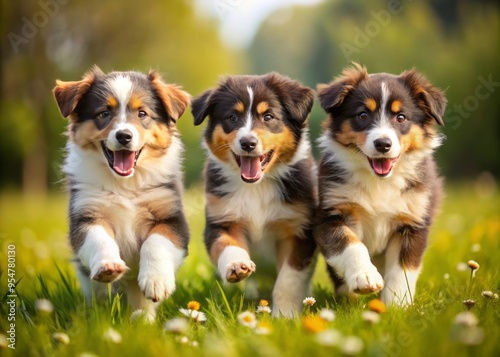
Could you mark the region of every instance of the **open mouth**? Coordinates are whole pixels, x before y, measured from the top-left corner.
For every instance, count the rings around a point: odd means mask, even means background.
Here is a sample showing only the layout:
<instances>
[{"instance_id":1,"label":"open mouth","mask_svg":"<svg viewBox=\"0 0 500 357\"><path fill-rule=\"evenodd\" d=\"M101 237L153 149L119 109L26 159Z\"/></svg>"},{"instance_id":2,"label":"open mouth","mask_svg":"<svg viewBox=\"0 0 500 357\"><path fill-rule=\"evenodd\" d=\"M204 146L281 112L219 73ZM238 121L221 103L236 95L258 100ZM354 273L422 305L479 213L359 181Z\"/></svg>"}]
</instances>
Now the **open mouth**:
<instances>
[{"instance_id":1,"label":"open mouth","mask_svg":"<svg viewBox=\"0 0 500 357\"><path fill-rule=\"evenodd\" d=\"M390 174L395 163L399 158L399 156L395 158L368 158L369 163L376 175L380 177L386 177Z\"/></svg>"},{"instance_id":2,"label":"open mouth","mask_svg":"<svg viewBox=\"0 0 500 357\"><path fill-rule=\"evenodd\" d=\"M272 150L261 156L240 156L233 153L237 163L240 168L242 180L248 183L252 183L258 181L262 176L263 171L271 159L274 151Z\"/></svg>"},{"instance_id":3,"label":"open mouth","mask_svg":"<svg viewBox=\"0 0 500 357\"><path fill-rule=\"evenodd\" d=\"M142 150L136 151L122 150L112 151L108 149L103 141L101 141L101 145L105 156L111 169L119 175L124 177L131 176L134 172L135 167L137 163L137 160Z\"/></svg>"}]
</instances>

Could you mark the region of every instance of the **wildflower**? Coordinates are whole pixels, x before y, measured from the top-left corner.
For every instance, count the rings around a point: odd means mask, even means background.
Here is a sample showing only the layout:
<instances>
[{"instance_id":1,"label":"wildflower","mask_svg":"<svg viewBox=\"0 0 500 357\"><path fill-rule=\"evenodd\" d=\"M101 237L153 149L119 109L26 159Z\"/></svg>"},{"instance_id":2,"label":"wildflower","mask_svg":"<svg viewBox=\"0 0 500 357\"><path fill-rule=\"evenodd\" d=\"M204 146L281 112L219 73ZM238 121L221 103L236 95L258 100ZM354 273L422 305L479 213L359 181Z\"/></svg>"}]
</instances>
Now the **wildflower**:
<instances>
[{"instance_id":1,"label":"wildflower","mask_svg":"<svg viewBox=\"0 0 500 357\"><path fill-rule=\"evenodd\" d=\"M263 299L262 298L259 302L259 306L269 306L269 302L267 300Z\"/></svg>"},{"instance_id":2,"label":"wildflower","mask_svg":"<svg viewBox=\"0 0 500 357\"><path fill-rule=\"evenodd\" d=\"M476 326L478 323L476 316L472 313L468 311L460 313L459 314L455 316L454 323L454 324L469 327Z\"/></svg>"},{"instance_id":3,"label":"wildflower","mask_svg":"<svg viewBox=\"0 0 500 357\"><path fill-rule=\"evenodd\" d=\"M184 344L188 344L189 342L189 340L187 336L182 336L179 340L180 342Z\"/></svg>"},{"instance_id":4,"label":"wildflower","mask_svg":"<svg viewBox=\"0 0 500 357\"><path fill-rule=\"evenodd\" d=\"M59 343L64 344L69 344L70 340L69 336L67 334L59 332L56 332L52 334L52 339Z\"/></svg>"},{"instance_id":5,"label":"wildflower","mask_svg":"<svg viewBox=\"0 0 500 357\"><path fill-rule=\"evenodd\" d=\"M343 339L343 335L337 330L333 329L327 329L327 330L319 332L316 336L316 342L324 346L339 346L341 343Z\"/></svg>"},{"instance_id":6,"label":"wildflower","mask_svg":"<svg viewBox=\"0 0 500 357\"><path fill-rule=\"evenodd\" d=\"M255 328L257 325L257 320L255 314L249 311L244 311L238 315L238 319L239 323L243 325L251 328Z\"/></svg>"},{"instance_id":7,"label":"wildflower","mask_svg":"<svg viewBox=\"0 0 500 357\"><path fill-rule=\"evenodd\" d=\"M270 310L272 309L268 306L259 305L257 308L257 313L270 314L272 310Z\"/></svg>"},{"instance_id":8,"label":"wildflower","mask_svg":"<svg viewBox=\"0 0 500 357\"><path fill-rule=\"evenodd\" d=\"M460 262L459 264L458 262L456 269L459 271L466 271L467 269L467 264L466 264L462 262Z\"/></svg>"},{"instance_id":9,"label":"wildflower","mask_svg":"<svg viewBox=\"0 0 500 357\"><path fill-rule=\"evenodd\" d=\"M478 270L480 266L477 262L473 260L469 260L467 264L472 270Z\"/></svg>"},{"instance_id":10,"label":"wildflower","mask_svg":"<svg viewBox=\"0 0 500 357\"><path fill-rule=\"evenodd\" d=\"M110 327L104 332L103 338L104 340L118 344L122 342L122 337L120 333L114 329Z\"/></svg>"},{"instance_id":11,"label":"wildflower","mask_svg":"<svg viewBox=\"0 0 500 357\"><path fill-rule=\"evenodd\" d=\"M263 335L268 335L271 333L271 329L269 324L264 322L259 322L254 330L256 334Z\"/></svg>"},{"instance_id":12,"label":"wildflower","mask_svg":"<svg viewBox=\"0 0 500 357\"><path fill-rule=\"evenodd\" d=\"M8 342L7 337L6 335L0 333L0 349L6 348L8 346Z\"/></svg>"},{"instance_id":13,"label":"wildflower","mask_svg":"<svg viewBox=\"0 0 500 357\"><path fill-rule=\"evenodd\" d=\"M471 299L466 299L468 300L464 300L463 303L467 308L469 311L476 303L475 301Z\"/></svg>"},{"instance_id":14,"label":"wildflower","mask_svg":"<svg viewBox=\"0 0 500 357\"><path fill-rule=\"evenodd\" d=\"M499 297L497 293L494 293L493 297L496 299L500 298Z\"/></svg>"},{"instance_id":15,"label":"wildflower","mask_svg":"<svg viewBox=\"0 0 500 357\"><path fill-rule=\"evenodd\" d=\"M387 309L385 305L381 300L377 299L372 299L368 304L368 306L369 310L370 310L377 313L382 313L386 312Z\"/></svg>"},{"instance_id":16,"label":"wildflower","mask_svg":"<svg viewBox=\"0 0 500 357\"><path fill-rule=\"evenodd\" d=\"M450 278L450 274L449 273L445 273L443 276L444 281L445 280L448 280Z\"/></svg>"},{"instance_id":17,"label":"wildflower","mask_svg":"<svg viewBox=\"0 0 500 357\"><path fill-rule=\"evenodd\" d=\"M377 312L371 311L363 311L362 315L362 319L366 322L370 323L371 324L376 324L380 322L380 316Z\"/></svg>"},{"instance_id":18,"label":"wildflower","mask_svg":"<svg viewBox=\"0 0 500 357\"><path fill-rule=\"evenodd\" d=\"M493 298L494 296L493 292L491 291L482 291L481 295L487 298Z\"/></svg>"},{"instance_id":19,"label":"wildflower","mask_svg":"<svg viewBox=\"0 0 500 357\"><path fill-rule=\"evenodd\" d=\"M187 305L187 307L189 310L193 310L198 311L200 309L201 305L198 301L189 301Z\"/></svg>"},{"instance_id":20,"label":"wildflower","mask_svg":"<svg viewBox=\"0 0 500 357\"><path fill-rule=\"evenodd\" d=\"M198 341L191 341L190 344L192 347L198 347L199 345Z\"/></svg>"},{"instance_id":21,"label":"wildflower","mask_svg":"<svg viewBox=\"0 0 500 357\"><path fill-rule=\"evenodd\" d=\"M188 326L188 320L184 318L173 318L165 323L164 326L164 330L170 332L178 334L182 334L183 333L187 330Z\"/></svg>"},{"instance_id":22,"label":"wildflower","mask_svg":"<svg viewBox=\"0 0 500 357\"><path fill-rule=\"evenodd\" d=\"M320 317L316 315L308 315L303 318L302 323L304 329L309 332L316 333L317 333L326 329L326 322Z\"/></svg>"},{"instance_id":23,"label":"wildflower","mask_svg":"<svg viewBox=\"0 0 500 357\"><path fill-rule=\"evenodd\" d=\"M181 309L178 310L185 316L188 317L194 321L195 322L203 322L207 320L207 318L205 314L203 312L195 310L181 308Z\"/></svg>"},{"instance_id":24,"label":"wildflower","mask_svg":"<svg viewBox=\"0 0 500 357\"><path fill-rule=\"evenodd\" d=\"M53 312L54 308L52 302L46 299L38 299L37 301L36 299L35 306L36 310L40 312L40 313L49 314Z\"/></svg>"},{"instance_id":25,"label":"wildflower","mask_svg":"<svg viewBox=\"0 0 500 357\"><path fill-rule=\"evenodd\" d=\"M347 336L344 340L341 347L342 352L347 355L354 355L358 354L363 350L364 346L364 344L360 337L354 336Z\"/></svg>"},{"instance_id":26,"label":"wildflower","mask_svg":"<svg viewBox=\"0 0 500 357\"><path fill-rule=\"evenodd\" d=\"M456 341L468 345L475 345L479 344L483 341L484 337L484 330L478 326L478 321L475 315L469 311L467 311L459 314L455 317L451 332L451 338Z\"/></svg>"},{"instance_id":27,"label":"wildflower","mask_svg":"<svg viewBox=\"0 0 500 357\"><path fill-rule=\"evenodd\" d=\"M322 308L319 313L320 318L328 322L330 322L334 321L336 316L334 311L330 309L326 308Z\"/></svg>"},{"instance_id":28,"label":"wildflower","mask_svg":"<svg viewBox=\"0 0 500 357\"><path fill-rule=\"evenodd\" d=\"M476 243L471 246L471 251L474 252L479 252L481 249L481 245L478 243Z\"/></svg>"},{"instance_id":29,"label":"wildflower","mask_svg":"<svg viewBox=\"0 0 500 357\"><path fill-rule=\"evenodd\" d=\"M306 297L303 301L304 306L312 306L316 303L316 299L313 297Z\"/></svg>"}]
</instances>

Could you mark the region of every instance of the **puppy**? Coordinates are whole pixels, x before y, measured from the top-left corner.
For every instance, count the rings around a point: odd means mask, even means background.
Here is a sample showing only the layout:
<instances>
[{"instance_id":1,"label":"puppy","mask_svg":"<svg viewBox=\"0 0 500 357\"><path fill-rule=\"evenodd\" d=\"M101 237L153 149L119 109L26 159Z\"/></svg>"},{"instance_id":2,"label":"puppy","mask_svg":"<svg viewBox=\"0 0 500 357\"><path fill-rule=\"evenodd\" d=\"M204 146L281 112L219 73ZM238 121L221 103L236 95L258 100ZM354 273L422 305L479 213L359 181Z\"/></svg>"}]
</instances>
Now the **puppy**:
<instances>
[{"instance_id":1,"label":"puppy","mask_svg":"<svg viewBox=\"0 0 500 357\"><path fill-rule=\"evenodd\" d=\"M154 318L157 302L170 296L175 291L175 274L187 253L189 234L182 208L181 194L182 188L181 176L183 145L175 124L190 102L189 95L175 86L164 83L158 74L152 70L148 75L135 72L114 72L105 74L95 66L82 80L70 82L57 81L53 92L62 116L69 118L65 161L63 167L70 195L69 210L69 239L79 265L78 276L84 293L89 300L92 296L92 288L98 294L105 292L106 284L120 280L132 309L144 309L148 319Z\"/></svg>"},{"instance_id":2,"label":"puppy","mask_svg":"<svg viewBox=\"0 0 500 357\"><path fill-rule=\"evenodd\" d=\"M224 282L236 283L250 276L255 270L255 265L249 254L249 244L264 239L271 250L276 246L278 275L273 291L273 315L291 316L298 311L307 292L315 264L315 244L312 238L311 219L317 200L315 169L308 133L307 120L314 98L313 91L296 81L275 73L258 76L230 76L222 79L216 88L207 91L193 101L192 110L195 125L200 125L208 115L209 119L204 135L204 145L208 154L205 170L206 212L205 243L210 257Z\"/></svg>"},{"instance_id":3,"label":"puppy","mask_svg":"<svg viewBox=\"0 0 500 357\"><path fill-rule=\"evenodd\" d=\"M436 132L435 124L443 125L442 117L445 110L446 100L442 92L431 85L425 77L413 70L407 71L398 76L384 73L368 74L365 68L357 65L345 70L341 76L329 84L318 86L318 96L322 107L328 115L320 141L322 157L319 169L319 194L320 200L317 224L314 229L314 237L328 264L337 292L352 295L374 293L382 289L381 300L388 304L406 305L412 302L430 227L441 197L442 181L438 175L432 154L444 138ZM369 257L380 260L379 270L385 274L383 278Z\"/></svg>"}]
</instances>

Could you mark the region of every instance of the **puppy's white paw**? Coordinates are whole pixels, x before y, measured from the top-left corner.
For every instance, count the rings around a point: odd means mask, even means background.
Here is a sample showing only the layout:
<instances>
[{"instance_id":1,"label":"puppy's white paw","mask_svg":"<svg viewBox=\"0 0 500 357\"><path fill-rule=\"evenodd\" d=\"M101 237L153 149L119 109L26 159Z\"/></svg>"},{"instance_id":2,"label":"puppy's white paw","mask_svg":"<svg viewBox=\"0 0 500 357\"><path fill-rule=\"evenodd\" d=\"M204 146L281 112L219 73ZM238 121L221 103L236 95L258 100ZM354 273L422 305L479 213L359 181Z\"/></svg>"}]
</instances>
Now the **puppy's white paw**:
<instances>
[{"instance_id":1,"label":"puppy's white paw","mask_svg":"<svg viewBox=\"0 0 500 357\"><path fill-rule=\"evenodd\" d=\"M175 277L173 272L169 273L161 272L158 271L154 272L150 270L145 272L139 272L138 281L139 287L146 298L151 300L157 302L167 298L174 292L176 287L175 282Z\"/></svg>"},{"instance_id":2,"label":"puppy's white paw","mask_svg":"<svg viewBox=\"0 0 500 357\"><path fill-rule=\"evenodd\" d=\"M91 275L92 279L101 282L107 283L112 282L121 278L129 269L123 260L120 259L115 261L109 260L101 260L100 263L94 265L91 269Z\"/></svg>"},{"instance_id":3,"label":"puppy's white paw","mask_svg":"<svg viewBox=\"0 0 500 357\"><path fill-rule=\"evenodd\" d=\"M250 260L244 260L242 261L234 261L226 265L226 280L231 283L235 283L240 281L246 278L252 274L256 270L256 266L254 262Z\"/></svg>"},{"instance_id":4,"label":"puppy's white paw","mask_svg":"<svg viewBox=\"0 0 500 357\"><path fill-rule=\"evenodd\" d=\"M375 266L369 265L358 270L354 271L349 274L346 273L345 280L350 292L361 294L368 294L375 293L381 290L384 286L384 282L382 277L377 270Z\"/></svg>"}]
</instances>

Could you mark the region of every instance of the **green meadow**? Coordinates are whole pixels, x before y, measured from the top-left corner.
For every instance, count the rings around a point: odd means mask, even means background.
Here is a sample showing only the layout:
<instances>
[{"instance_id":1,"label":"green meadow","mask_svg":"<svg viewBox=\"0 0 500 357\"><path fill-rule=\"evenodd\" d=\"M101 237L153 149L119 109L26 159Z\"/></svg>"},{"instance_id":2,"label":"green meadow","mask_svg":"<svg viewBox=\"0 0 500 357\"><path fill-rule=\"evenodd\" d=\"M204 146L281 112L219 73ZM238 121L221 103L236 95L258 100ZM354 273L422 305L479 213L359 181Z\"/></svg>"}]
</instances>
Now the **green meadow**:
<instances>
[{"instance_id":1,"label":"green meadow","mask_svg":"<svg viewBox=\"0 0 500 357\"><path fill-rule=\"evenodd\" d=\"M274 271L272 265L266 262L258 263L256 273L244 283L223 287L219 282L205 252L202 240L204 199L202 187L191 187L185 194L185 206L192 233L189 255L177 275L177 290L170 298L162 303L155 323L149 324L133 316L123 297L109 295L107 300L86 304L71 265L71 253L67 243L66 194L60 193L37 199L3 191L0 200L1 267L0 274L2 300L0 326L0 351L1 356L200 356L322 356L343 355L407 357L428 354L439 356L498 356L500 352L500 299L500 261L500 196L494 184L487 181L447 186L447 194L442 210L432 230L423 268L413 305L407 308L389 308L386 312L369 314L369 304L376 296L366 296L352 302L336 299L325 271L325 264L320 256L310 295L316 302L311 306L306 306L300 316L294 319L274 319L265 313L256 313L261 299L270 300ZM184 316L179 310L194 300L200 303L200 311L207 321L195 321ZM9 270L7 266L15 255L15 294L8 293ZM480 265L473 278L467 263L471 259ZM466 307L463 300L475 300L473 306ZM246 311L252 313L244 320L240 314ZM325 309L331 315L324 319ZM10 333L12 322L16 333Z\"/></svg>"}]
</instances>

